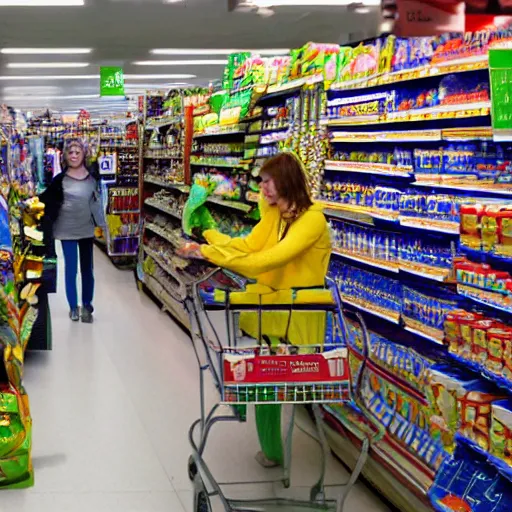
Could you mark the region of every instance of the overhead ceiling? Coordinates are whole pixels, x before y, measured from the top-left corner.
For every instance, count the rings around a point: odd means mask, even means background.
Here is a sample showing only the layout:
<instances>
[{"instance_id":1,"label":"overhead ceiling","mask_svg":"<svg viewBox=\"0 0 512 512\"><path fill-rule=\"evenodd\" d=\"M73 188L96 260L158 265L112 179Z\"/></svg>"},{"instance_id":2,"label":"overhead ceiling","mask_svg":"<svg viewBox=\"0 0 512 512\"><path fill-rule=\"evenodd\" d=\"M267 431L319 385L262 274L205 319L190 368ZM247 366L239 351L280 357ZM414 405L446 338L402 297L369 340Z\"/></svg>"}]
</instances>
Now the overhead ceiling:
<instances>
[{"instance_id":1,"label":"overhead ceiling","mask_svg":"<svg viewBox=\"0 0 512 512\"><path fill-rule=\"evenodd\" d=\"M133 62L153 60L226 59L222 56L173 56L151 55L150 50L156 48L217 48L250 49L298 47L309 41L339 43L372 36L376 33L379 15L377 7L372 8L369 13L361 14L344 7L277 7L273 16L265 17L255 12L228 12L227 0L184 0L169 4L163 0L84 0L85 5L81 7L0 7L0 48L91 48L93 53L74 55L0 55L0 101L23 108L49 107L63 109L87 108L92 109L112 109L112 102L93 98L99 91L99 67L103 65L123 66L127 78L128 94L137 94L136 86L142 89L160 85L166 87L172 83L206 84L221 77L223 65L184 65L140 66ZM11 68L11 64L28 63L89 63L88 67L66 68ZM132 75L196 75L194 79L150 78L137 78ZM70 75L85 75L89 78L71 79L61 78Z\"/></svg>"}]
</instances>

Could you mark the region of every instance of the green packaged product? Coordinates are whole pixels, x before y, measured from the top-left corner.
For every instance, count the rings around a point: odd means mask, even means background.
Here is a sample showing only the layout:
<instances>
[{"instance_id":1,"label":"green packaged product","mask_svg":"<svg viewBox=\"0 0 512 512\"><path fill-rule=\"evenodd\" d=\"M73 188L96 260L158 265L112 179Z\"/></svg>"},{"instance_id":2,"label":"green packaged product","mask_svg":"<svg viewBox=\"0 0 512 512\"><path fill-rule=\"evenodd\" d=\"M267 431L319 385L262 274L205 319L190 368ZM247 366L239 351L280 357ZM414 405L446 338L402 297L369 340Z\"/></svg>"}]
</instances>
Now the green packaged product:
<instances>
[{"instance_id":1,"label":"green packaged product","mask_svg":"<svg viewBox=\"0 0 512 512\"><path fill-rule=\"evenodd\" d=\"M218 115L220 115L221 110L226 101L229 99L229 91L223 90L212 94L209 101L212 112Z\"/></svg>"}]
</instances>

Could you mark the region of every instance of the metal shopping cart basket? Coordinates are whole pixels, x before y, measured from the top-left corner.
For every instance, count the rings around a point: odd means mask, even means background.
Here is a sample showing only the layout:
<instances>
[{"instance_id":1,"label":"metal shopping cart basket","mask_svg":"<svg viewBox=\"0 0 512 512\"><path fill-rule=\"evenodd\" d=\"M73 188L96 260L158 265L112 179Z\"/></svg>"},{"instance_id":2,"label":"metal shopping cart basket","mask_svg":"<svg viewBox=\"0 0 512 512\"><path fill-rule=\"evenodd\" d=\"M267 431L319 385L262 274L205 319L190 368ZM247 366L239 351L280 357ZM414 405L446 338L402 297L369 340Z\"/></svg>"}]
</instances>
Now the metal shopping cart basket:
<instances>
[{"instance_id":1,"label":"metal shopping cart basket","mask_svg":"<svg viewBox=\"0 0 512 512\"><path fill-rule=\"evenodd\" d=\"M323 427L320 405L324 403L343 403L354 399L364 365L360 367L358 375L351 379L348 361L345 326L345 311L335 284L328 281L326 289L296 289L269 296L241 292L247 285L246 279L221 269L215 269L190 287L185 303L191 320L191 335L200 370L200 418L190 427L189 438L192 448L192 455L189 461L189 476L194 484L194 512L208 512L225 511L233 512L314 511L321 510L342 512L347 495L363 469L371 442L378 438L364 440L360 457L348 482L343 484L343 491L337 500L326 500L324 480L329 449ZM219 422L244 421L246 405L285 404L307 404L311 406L322 451L321 477L311 490L309 501L280 498L267 498L259 500L229 499L224 490L228 484L218 484L203 457L208 438L213 426ZM288 344L285 336L277 346L271 346L265 334L266 318L277 313L287 319L286 333L291 324L293 315L316 314L316 320L325 321L325 340L320 344ZM294 419L293 413L285 440L282 483L285 488L290 486L291 449ZM210 410L206 411L205 388L205 375L210 372L220 395L220 401ZM239 327L240 315L252 314L258 328L257 336L244 336ZM363 317L355 313L361 324L367 355L368 337Z\"/></svg>"}]
</instances>

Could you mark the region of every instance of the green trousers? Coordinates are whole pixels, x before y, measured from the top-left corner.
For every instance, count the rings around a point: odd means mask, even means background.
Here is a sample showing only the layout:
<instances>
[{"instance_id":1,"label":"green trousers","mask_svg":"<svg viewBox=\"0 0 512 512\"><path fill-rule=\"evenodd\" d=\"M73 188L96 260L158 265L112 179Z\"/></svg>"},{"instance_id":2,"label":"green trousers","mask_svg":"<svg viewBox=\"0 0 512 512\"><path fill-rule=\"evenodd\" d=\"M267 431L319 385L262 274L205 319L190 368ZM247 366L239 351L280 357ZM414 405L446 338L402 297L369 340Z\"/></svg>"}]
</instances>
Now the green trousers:
<instances>
[{"instance_id":1,"label":"green trousers","mask_svg":"<svg viewBox=\"0 0 512 512\"><path fill-rule=\"evenodd\" d=\"M281 424L281 405L260 405L256 406L256 423L261 449L267 459L280 465L284 464L284 459Z\"/></svg>"}]
</instances>

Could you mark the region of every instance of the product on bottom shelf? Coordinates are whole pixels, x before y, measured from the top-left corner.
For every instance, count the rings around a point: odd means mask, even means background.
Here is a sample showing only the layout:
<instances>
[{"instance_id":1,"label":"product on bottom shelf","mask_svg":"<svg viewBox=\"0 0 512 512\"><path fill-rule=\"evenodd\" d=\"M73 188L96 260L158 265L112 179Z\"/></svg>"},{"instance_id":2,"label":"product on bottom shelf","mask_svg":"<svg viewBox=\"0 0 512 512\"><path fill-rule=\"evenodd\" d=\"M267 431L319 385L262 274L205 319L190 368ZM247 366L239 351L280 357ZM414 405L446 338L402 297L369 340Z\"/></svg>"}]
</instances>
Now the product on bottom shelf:
<instances>
[{"instance_id":1,"label":"product on bottom shelf","mask_svg":"<svg viewBox=\"0 0 512 512\"><path fill-rule=\"evenodd\" d=\"M362 404L388 432L392 439L408 452L416 464L421 462L433 470L439 467L446 454L442 443L431 435L429 431L427 403L424 394L429 368L436 362L431 356L423 356L412 348L403 346L389 340L369 330L370 346L370 363L365 367L361 382ZM349 321L348 326L349 362L352 374L353 386L357 383L354 379L359 373L362 360L362 334L360 325ZM407 382L411 388L403 386Z\"/></svg>"},{"instance_id":2,"label":"product on bottom shelf","mask_svg":"<svg viewBox=\"0 0 512 512\"><path fill-rule=\"evenodd\" d=\"M503 398L503 393L493 384L477 378L479 374L472 374L455 367L441 366L430 371L427 392L430 408L430 429L433 436L441 440L447 451L452 452L455 446L456 434L471 441L485 451L489 451L491 430L491 411L492 403Z\"/></svg>"},{"instance_id":3,"label":"product on bottom shelf","mask_svg":"<svg viewBox=\"0 0 512 512\"><path fill-rule=\"evenodd\" d=\"M465 446L459 446L452 457L446 458L436 475L435 481L428 493L435 510L441 512L509 512L512 501L512 495L510 481L505 478L492 466L488 462L486 457Z\"/></svg>"},{"instance_id":4,"label":"product on bottom shelf","mask_svg":"<svg viewBox=\"0 0 512 512\"><path fill-rule=\"evenodd\" d=\"M437 469L443 461L445 454L443 446L432 437L428 430L428 423L426 417L426 409L423 400L396 384L391 375L383 375L370 369L366 369L361 382L364 405L387 430L390 436L414 456L432 469Z\"/></svg>"},{"instance_id":5,"label":"product on bottom shelf","mask_svg":"<svg viewBox=\"0 0 512 512\"><path fill-rule=\"evenodd\" d=\"M512 403L510 399L497 401L492 404L492 416L491 441L490 454L504 463L500 465L500 470L505 472L509 478L512 478Z\"/></svg>"}]
</instances>

